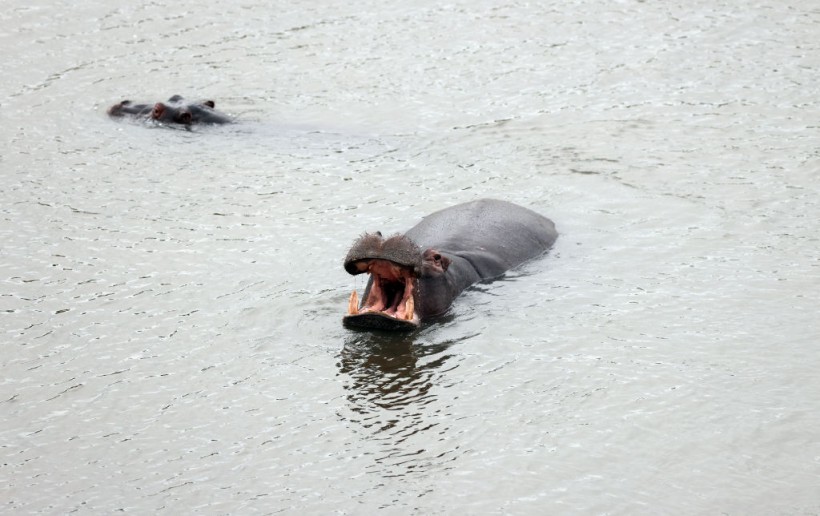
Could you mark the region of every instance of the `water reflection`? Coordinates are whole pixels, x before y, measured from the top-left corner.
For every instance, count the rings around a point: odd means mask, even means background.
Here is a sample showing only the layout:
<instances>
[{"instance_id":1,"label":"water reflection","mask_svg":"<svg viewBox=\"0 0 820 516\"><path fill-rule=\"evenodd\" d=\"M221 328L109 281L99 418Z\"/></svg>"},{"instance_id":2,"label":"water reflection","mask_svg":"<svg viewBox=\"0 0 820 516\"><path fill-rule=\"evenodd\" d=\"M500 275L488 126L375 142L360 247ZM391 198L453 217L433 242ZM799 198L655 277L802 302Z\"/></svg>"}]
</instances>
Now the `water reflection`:
<instances>
[{"instance_id":1,"label":"water reflection","mask_svg":"<svg viewBox=\"0 0 820 516\"><path fill-rule=\"evenodd\" d=\"M440 465L452 459L452 450L448 449L445 437L448 427L448 407L438 400L441 375L457 366L444 367L452 357L447 351L454 341L433 344L425 343L418 333L404 335L381 333L351 333L341 352L339 365L340 373L349 378L345 385L349 411L339 416L357 425L366 439L378 443L378 451L371 471L386 476L398 476Z\"/></svg>"}]
</instances>

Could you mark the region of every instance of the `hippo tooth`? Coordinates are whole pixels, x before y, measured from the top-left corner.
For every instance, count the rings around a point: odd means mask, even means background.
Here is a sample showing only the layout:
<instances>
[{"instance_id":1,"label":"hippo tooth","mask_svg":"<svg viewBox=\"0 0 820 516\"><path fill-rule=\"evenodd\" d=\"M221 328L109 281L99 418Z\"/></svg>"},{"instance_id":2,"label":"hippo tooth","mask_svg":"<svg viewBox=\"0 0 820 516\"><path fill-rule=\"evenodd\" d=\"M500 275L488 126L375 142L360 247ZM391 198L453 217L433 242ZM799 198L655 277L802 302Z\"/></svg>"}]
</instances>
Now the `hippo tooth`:
<instances>
[{"instance_id":1,"label":"hippo tooth","mask_svg":"<svg viewBox=\"0 0 820 516\"><path fill-rule=\"evenodd\" d=\"M358 295L355 289L351 294L349 300L348 313L352 315L358 315Z\"/></svg>"},{"instance_id":2,"label":"hippo tooth","mask_svg":"<svg viewBox=\"0 0 820 516\"><path fill-rule=\"evenodd\" d=\"M405 307L405 319L410 320L412 320L414 315L414 301L412 296L410 296L407 301Z\"/></svg>"}]
</instances>

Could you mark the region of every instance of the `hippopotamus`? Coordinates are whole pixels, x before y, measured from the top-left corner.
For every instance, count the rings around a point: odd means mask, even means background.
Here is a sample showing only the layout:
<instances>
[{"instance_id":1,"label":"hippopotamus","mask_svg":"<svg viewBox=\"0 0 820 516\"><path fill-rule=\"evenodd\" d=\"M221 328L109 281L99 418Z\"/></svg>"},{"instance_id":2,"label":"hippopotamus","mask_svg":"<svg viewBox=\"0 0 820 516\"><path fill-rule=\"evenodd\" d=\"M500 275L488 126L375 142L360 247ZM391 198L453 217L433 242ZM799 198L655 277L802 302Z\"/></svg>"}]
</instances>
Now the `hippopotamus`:
<instances>
[{"instance_id":1,"label":"hippopotamus","mask_svg":"<svg viewBox=\"0 0 820 516\"><path fill-rule=\"evenodd\" d=\"M166 103L160 102L153 104L140 104L125 100L110 107L107 114L112 117L121 117L128 115L141 119L152 120L159 123L170 124L180 124L186 126L197 124L225 124L233 121L230 117L216 110L214 101L210 100L199 102L189 102L179 95L173 95Z\"/></svg>"},{"instance_id":2,"label":"hippopotamus","mask_svg":"<svg viewBox=\"0 0 820 516\"><path fill-rule=\"evenodd\" d=\"M380 232L364 234L354 242L344 260L344 269L352 275L366 273L370 275L360 305L355 289L350 296L347 315L342 318L346 327L364 329L410 330L420 327L421 323L446 314L453 300L466 288L477 282L498 278L508 270L545 253L554 243L558 234L551 220L527 208L503 200L481 199L440 210L429 215L405 233L384 238Z\"/></svg>"}]
</instances>

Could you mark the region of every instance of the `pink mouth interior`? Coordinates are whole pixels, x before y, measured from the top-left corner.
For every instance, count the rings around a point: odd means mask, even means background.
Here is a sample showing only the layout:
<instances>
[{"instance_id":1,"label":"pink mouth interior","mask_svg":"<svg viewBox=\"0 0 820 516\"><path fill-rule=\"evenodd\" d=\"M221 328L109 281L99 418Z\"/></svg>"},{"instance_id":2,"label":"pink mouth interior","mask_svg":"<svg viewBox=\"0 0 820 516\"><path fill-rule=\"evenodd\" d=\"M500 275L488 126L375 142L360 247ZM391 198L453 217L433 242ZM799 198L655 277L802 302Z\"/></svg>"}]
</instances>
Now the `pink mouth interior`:
<instances>
[{"instance_id":1,"label":"pink mouth interior","mask_svg":"<svg viewBox=\"0 0 820 516\"><path fill-rule=\"evenodd\" d=\"M387 260L373 259L366 263L367 270L370 274L373 281L367 298L358 313L379 312L400 319L413 319L413 305L414 277L411 269Z\"/></svg>"}]
</instances>

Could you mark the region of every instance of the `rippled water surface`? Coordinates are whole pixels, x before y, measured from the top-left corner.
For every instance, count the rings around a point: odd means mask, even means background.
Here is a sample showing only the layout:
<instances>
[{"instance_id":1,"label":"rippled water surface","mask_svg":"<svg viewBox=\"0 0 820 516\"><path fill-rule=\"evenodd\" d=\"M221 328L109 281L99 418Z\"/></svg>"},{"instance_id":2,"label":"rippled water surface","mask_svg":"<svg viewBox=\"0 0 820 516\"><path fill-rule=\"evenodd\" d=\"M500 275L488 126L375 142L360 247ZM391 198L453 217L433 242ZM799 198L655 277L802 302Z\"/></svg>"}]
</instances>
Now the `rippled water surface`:
<instances>
[{"instance_id":1,"label":"rippled water surface","mask_svg":"<svg viewBox=\"0 0 820 516\"><path fill-rule=\"evenodd\" d=\"M0 345L0 512L14 514L210 513L215 514L733 514L818 514L820 465L820 293L820 7L809 1L703 2L311 2L64 2L8 1L0 13ZM341 262L351 242L365 230L404 231L433 210L481 197L506 198L552 217L562 235L549 255L462 294L446 318L407 336L351 332L340 326L348 294L364 283L345 274ZM110 120L104 109L125 98L153 102L176 94L214 101L240 123L185 131Z\"/></svg>"}]
</instances>

